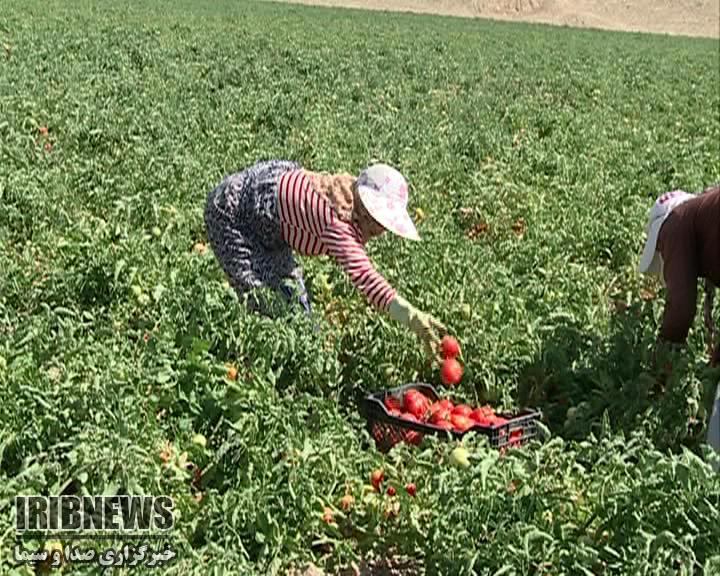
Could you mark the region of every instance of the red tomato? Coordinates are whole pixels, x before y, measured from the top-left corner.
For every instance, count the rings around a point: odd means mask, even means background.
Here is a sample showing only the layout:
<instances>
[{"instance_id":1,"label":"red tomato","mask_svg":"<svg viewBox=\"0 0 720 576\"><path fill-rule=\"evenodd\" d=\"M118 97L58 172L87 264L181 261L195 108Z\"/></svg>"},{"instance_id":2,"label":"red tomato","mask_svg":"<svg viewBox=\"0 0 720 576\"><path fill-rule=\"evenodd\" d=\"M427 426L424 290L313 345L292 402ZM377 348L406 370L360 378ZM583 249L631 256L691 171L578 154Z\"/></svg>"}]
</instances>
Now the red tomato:
<instances>
[{"instance_id":1,"label":"red tomato","mask_svg":"<svg viewBox=\"0 0 720 576\"><path fill-rule=\"evenodd\" d=\"M442 338L441 343L442 352L444 358L456 358L460 353L460 347L458 341L452 336L447 335Z\"/></svg>"},{"instance_id":2,"label":"red tomato","mask_svg":"<svg viewBox=\"0 0 720 576\"><path fill-rule=\"evenodd\" d=\"M385 398L384 403L385 407L390 411L394 410L399 411L402 409L402 404L401 400L393 396L390 395Z\"/></svg>"},{"instance_id":3,"label":"red tomato","mask_svg":"<svg viewBox=\"0 0 720 576\"><path fill-rule=\"evenodd\" d=\"M437 402L433 402L429 405L428 412L428 416L431 416L442 409L443 405L439 402L435 401Z\"/></svg>"},{"instance_id":4,"label":"red tomato","mask_svg":"<svg viewBox=\"0 0 720 576\"><path fill-rule=\"evenodd\" d=\"M470 406L463 404L455 406L452 410L450 414L456 414L464 416L469 416L473 410Z\"/></svg>"},{"instance_id":5,"label":"red tomato","mask_svg":"<svg viewBox=\"0 0 720 576\"><path fill-rule=\"evenodd\" d=\"M327 524L332 524L334 520L333 517L333 512L331 508L327 507L325 507L323 512L322 520Z\"/></svg>"},{"instance_id":6,"label":"red tomato","mask_svg":"<svg viewBox=\"0 0 720 576\"><path fill-rule=\"evenodd\" d=\"M413 483L407 483L405 487L406 491L410 496L414 497L416 494L416 485Z\"/></svg>"},{"instance_id":7,"label":"red tomato","mask_svg":"<svg viewBox=\"0 0 720 576\"><path fill-rule=\"evenodd\" d=\"M490 424L490 419L487 413L483 408L477 408L469 414L469 418L482 425L486 426Z\"/></svg>"},{"instance_id":8,"label":"red tomato","mask_svg":"<svg viewBox=\"0 0 720 576\"><path fill-rule=\"evenodd\" d=\"M454 407L454 405L452 401L448 399L443 399L438 402L441 406L442 406L446 408L451 411Z\"/></svg>"},{"instance_id":9,"label":"red tomato","mask_svg":"<svg viewBox=\"0 0 720 576\"><path fill-rule=\"evenodd\" d=\"M447 430L451 430L454 428L453 427L452 423L448 420L441 419L436 422L433 423L433 425L439 428Z\"/></svg>"},{"instance_id":10,"label":"red tomato","mask_svg":"<svg viewBox=\"0 0 720 576\"><path fill-rule=\"evenodd\" d=\"M498 426L509 423L507 422L509 421L504 418L497 416L494 416L490 417L490 420L493 425Z\"/></svg>"},{"instance_id":11,"label":"red tomato","mask_svg":"<svg viewBox=\"0 0 720 576\"><path fill-rule=\"evenodd\" d=\"M459 362L453 358L448 358L443 363L441 371L441 376L442 382L446 385L454 385L460 382L463 374L463 369Z\"/></svg>"},{"instance_id":12,"label":"red tomato","mask_svg":"<svg viewBox=\"0 0 720 576\"><path fill-rule=\"evenodd\" d=\"M381 469L375 469L371 474L371 483L377 492L379 489L381 483L382 483L384 476L384 471Z\"/></svg>"},{"instance_id":13,"label":"red tomato","mask_svg":"<svg viewBox=\"0 0 720 576\"><path fill-rule=\"evenodd\" d=\"M454 404L449 400L445 399L443 400L437 401L431 404L428 413L428 418L432 419L433 416L437 413L442 413L446 418L449 417L449 413L454 409Z\"/></svg>"},{"instance_id":14,"label":"red tomato","mask_svg":"<svg viewBox=\"0 0 720 576\"><path fill-rule=\"evenodd\" d=\"M475 422L466 416L461 415L457 414L452 414L450 420L453 427L458 431L463 432L475 425Z\"/></svg>"},{"instance_id":15,"label":"red tomato","mask_svg":"<svg viewBox=\"0 0 720 576\"><path fill-rule=\"evenodd\" d=\"M409 444L416 446L420 445L423 439L423 435L413 430L407 430L404 435L404 440Z\"/></svg>"},{"instance_id":16,"label":"red tomato","mask_svg":"<svg viewBox=\"0 0 720 576\"><path fill-rule=\"evenodd\" d=\"M414 430L405 430L403 433L403 437L406 442L413 445L419 445L423 438L422 434ZM408 421L419 422L419 421L413 414L405 413L400 416L400 418Z\"/></svg>"},{"instance_id":17,"label":"red tomato","mask_svg":"<svg viewBox=\"0 0 720 576\"><path fill-rule=\"evenodd\" d=\"M403 400L403 408L409 413L420 419L424 417L430 406L430 401L426 396L416 391L412 390L405 393Z\"/></svg>"},{"instance_id":18,"label":"red tomato","mask_svg":"<svg viewBox=\"0 0 720 576\"><path fill-rule=\"evenodd\" d=\"M449 421L451 412L446 408L441 408L434 412L430 418L430 422L434 424L443 421Z\"/></svg>"},{"instance_id":19,"label":"red tomato","mask_svg":"<svg viewBox=\"0 0 720 576\"><path fill-rule=\"evenodd\" d=\"M396 490L393 486L389 486L387 489L387 492L388 496L392 496L391 497L396 495Z\"/></svg>"}]
</instances>

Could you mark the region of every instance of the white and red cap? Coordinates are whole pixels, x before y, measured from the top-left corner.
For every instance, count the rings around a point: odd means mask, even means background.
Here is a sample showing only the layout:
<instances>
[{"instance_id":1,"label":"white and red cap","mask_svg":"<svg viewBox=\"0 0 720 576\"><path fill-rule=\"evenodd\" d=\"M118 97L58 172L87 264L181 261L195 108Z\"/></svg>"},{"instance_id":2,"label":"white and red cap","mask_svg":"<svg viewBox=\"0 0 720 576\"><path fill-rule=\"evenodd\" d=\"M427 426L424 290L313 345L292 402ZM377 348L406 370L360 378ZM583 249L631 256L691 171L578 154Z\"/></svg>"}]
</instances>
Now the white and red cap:
<instances>
[{"instance_id":1,"label":"white and red cap","mask_svg":"<svg viewBox=\"0 0 720 576\"><path fill-rule=\"evenodd\" d=\"M385 164L378 163L368 167L360 173L356 183L358 194L364 206L371 216L383 227L397 235L412 240L421 240L407 209L408 199L408 185L402 174L394 168Z\"/></svg>"},{"instance_id":2,"label":"white and red cap","mask_svg":"<svg viewBox=\"0 0 720 576\"><path fill-rule=\"evenodd\" d=\"M653 274L657 275L661 274L661 260L656 248L659 233L662 226L666 219L675 208L691 199L695 198L695 195L687 193L681 190L676 190L662 194L659 196L650 210L649 215L647 229L647 238L640 261L639 268L639 272L649 274Z\"/></svg>"}]
</instances>

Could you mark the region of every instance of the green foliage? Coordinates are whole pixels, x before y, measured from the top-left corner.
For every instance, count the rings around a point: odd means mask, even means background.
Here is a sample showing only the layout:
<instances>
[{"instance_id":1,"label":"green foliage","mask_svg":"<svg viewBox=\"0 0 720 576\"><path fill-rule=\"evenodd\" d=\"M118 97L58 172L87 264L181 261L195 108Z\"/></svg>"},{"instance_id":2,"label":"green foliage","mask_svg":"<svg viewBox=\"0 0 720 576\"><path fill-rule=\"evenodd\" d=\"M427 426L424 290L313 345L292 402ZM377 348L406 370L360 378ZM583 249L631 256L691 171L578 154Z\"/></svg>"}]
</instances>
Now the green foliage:
<instances>
[{"instance_id":1,"label":"green foliage","mask_svg":"<svg viewBox=\"0 0 720 576\"><path fill-rule=\"evenodd\" d=\"M4 553L13 549L11 496L20 493L172 493L178 504L175 574L275 574L302 560L338 566L369 554L405 553L420 559L430 574L688 574L720 570L720 483L703 446L707 407L719 375L705 368L705 338L699 321L663 385L649 363L664 294L635 273L648 207L657 194L677 187L695 192L720 179L720 102L717 45L710 41L393 14L369 18L367 13L259 3L178 1L74 3L7 0L0 15L0 546ZM332 261L307 259L304 264L322 332L314 334L305 318L264 320L245 314L210 252L194 248L206 242L202 214L206 195L225 174L269 156L293 159L315 170L355 172L376 158L399 166L412 184L411 209L422 208L421 246L385 237L369 247L378 269L408 298L446 323L462 344L467 371L454 396L473 402L540 406L551 434L547 440L500 458L479 440L468 440L473 466L460 470L447 465L449 446L428 440L421 449L398 448L385 458L373 450L356 404L365 393L420 379L439 385L439 372L427 367L414 337L368 308ZM381 466L398 489L399 514L385 518L389 498L365 490L371 470ZM322 522L323 507L335 507L335 526ZM346 492L356 497L352 511L338 509ZM0 573L11 573L11 554L2 555ZM418 484L414 500L402 490L406 481ZM227 363L238 368L237 381L227 377ZM71 564L65 573L95 573ZM192 440L198 433L208 438L205 448Z\"/></svg>"}]
</instances>

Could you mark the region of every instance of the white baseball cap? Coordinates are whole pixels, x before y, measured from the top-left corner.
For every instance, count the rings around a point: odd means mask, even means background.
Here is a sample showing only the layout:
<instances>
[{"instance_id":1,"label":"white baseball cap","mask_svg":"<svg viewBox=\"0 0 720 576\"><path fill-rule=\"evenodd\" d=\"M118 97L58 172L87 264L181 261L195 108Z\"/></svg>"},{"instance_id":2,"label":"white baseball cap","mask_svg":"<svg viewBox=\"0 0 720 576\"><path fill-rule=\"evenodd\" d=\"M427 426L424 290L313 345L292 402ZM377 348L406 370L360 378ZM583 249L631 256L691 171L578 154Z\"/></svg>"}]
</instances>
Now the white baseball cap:
<instances>
[{"instance_id":1,"label":"white baseball cap","mask_svg":"<svg viewBox=\"0 0 720 576\"><path fill-rule=\"evenodd\" d=\"M673 210L680 205L696 197L695 195L687 193L681 190L676 190L662 194L659 196L650 210L649 215L647 229L647 238L640 261L639 268L639 273L652 274L657 275L661 274L661 259L656 249L657 241L662 225Z\"/></svg>"},{"instance_id":2,"label":"white baseball cap","mask_svg":"<svg viewBox=\"0 0 720 576\"><path fill-rule=\"evenodd\" d=\"M368 167L361 172L356 183L358 194L364 206L372 217L381 225L388 230L404 238L419 241L420 237L412 220L407 211L408 197L408 185L402 174L394 168L388 165L378 163Z\"/></svg>"}]
</instances>

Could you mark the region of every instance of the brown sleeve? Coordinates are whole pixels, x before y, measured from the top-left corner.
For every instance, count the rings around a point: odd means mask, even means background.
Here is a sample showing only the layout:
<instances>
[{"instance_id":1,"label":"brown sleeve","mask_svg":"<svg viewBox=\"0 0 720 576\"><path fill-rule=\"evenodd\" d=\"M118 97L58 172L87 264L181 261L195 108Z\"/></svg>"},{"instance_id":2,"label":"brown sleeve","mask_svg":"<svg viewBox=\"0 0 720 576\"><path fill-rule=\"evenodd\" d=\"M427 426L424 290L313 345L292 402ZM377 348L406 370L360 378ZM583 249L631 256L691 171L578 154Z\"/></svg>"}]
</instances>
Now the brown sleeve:
<instances>
[{"instance_id":1,"label":"brown sleeve","mask_svg":"<svg viewBox=\"0 0 720 576\"><path fill-rule=\"evenodd\" d=\"M666 302L660 334L660 339L680 345L685 342L697 311L697 291L698 273L692 231L689 225L680 218L673 218L672 214L666 221L661 230L659 247L663 260L663 270L666 286Z\"/></svg>"}]
</instances>

